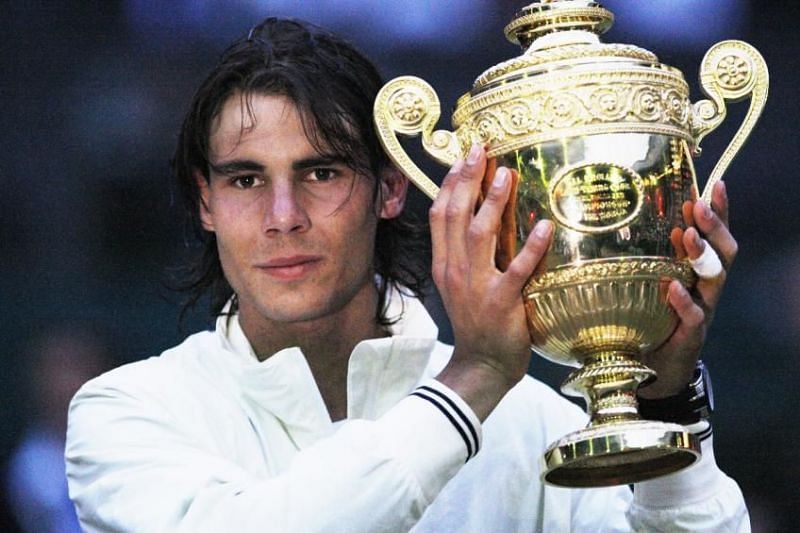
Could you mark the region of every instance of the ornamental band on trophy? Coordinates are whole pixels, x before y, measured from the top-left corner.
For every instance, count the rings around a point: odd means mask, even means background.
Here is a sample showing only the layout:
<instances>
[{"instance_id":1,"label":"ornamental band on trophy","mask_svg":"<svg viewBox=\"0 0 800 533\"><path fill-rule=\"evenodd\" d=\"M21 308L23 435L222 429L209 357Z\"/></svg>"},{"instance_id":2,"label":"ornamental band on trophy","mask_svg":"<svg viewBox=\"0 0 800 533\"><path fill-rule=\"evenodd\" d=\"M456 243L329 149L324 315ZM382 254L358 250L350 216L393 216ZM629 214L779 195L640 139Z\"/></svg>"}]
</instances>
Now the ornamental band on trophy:
<instances>
[{"instance_id":1,"label":"ornamental band on trophy","mask_svg":"<svg viewBox=\"0 0 800 533\"><path fill-rule=\"evenodd\" d=\"M507 39L522 46L523 54L486 70L457 102L452 118L453 131L434 130L440 115L439 99L431 86L415 76L398 77L385 85L375 101L375 123L385 148L397 166L432 199L439 188L409 159L396 135L421 135L423 147L437 161L450 165L478 142L486 147L490 161L485 188L498 165L510 168L514 180L497 245L497 265L504 270L538 219L549 218L556 224L552 245L542 266L532 275L523 292L533 350L552 361L577 368L562 385L563 392L585 397L590 425L553 443L545 454L544 480L550 484L578 487L631 483L676 471L693 463L701 452L696 437L681 425L640 419L635 390L656 373L641 363L641 356L661 345L677 326L677 318L667 301L667 288L673 279L691 287L697 279L691 265L672 244L688 225L681 214L684 201L696 199L698 188L692 157L699 154L699 142L726 118L726 102L750 98L750 106L741 126L707 180L703 195L705 200L753 128L767 100L768 74L763 58L752 46L740 41L722 41L708 50L700 68L700 85L709 98L692 103L683 73L660 62L654 53L632 45L602 43L599 38L613 23L613 14L596 2L584 0L539 0L522 9L506 28Z\"/></svg>"}]
</instances>

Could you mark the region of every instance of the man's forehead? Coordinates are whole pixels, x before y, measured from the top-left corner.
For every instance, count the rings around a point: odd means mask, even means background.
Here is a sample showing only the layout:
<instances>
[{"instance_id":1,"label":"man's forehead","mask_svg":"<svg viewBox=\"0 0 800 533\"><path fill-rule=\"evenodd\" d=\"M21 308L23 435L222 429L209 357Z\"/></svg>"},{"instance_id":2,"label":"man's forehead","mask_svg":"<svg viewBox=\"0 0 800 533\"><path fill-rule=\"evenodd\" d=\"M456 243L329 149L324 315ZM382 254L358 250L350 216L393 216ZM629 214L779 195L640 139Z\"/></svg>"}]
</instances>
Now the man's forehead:
<instances>
[{"instance_id":1,"label":"man's forehead","mask_svg":"<svg viewBox=\"0 0 800 533\"><path fill-rule=\"evenodd\" d=\"M237 134L253 131L257 127L268 128L269 126L292 125L300 122L300 114L295 103L287 97L278 95L248 94L237 91L226 99L211 122L209 132L211 136Z\"/></svg>"},{"instance_id":2,"label":"man's forehead","mask_svg":"<svg viewBox=\"0 0 800 533\"><path fill-rule=\"evenodd\" d=\"M237 92L226 99L219 112L212 121L209 128L210 153L231 151L242 143L253 140L267 142L272 138L289 134L302 135L310 148L318 155L329 157L332 152L327 143L316 135L317 129L313 121L306 118L291 99L281 95L247 94Z\"/></svg>"}]
</instances>

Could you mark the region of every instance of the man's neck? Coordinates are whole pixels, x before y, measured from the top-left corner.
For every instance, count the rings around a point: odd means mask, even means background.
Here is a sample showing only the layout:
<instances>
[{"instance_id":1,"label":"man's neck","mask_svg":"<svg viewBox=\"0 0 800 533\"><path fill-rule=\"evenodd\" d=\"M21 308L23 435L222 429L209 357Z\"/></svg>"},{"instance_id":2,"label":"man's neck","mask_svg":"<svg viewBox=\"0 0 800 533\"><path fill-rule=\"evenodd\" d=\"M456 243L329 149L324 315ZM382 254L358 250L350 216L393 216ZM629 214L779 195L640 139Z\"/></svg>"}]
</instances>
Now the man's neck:
<instances>
[{"instance_id":1,"label":"man's neck","mask_svg":"<svg viewBox=\"0 0 800 533\"><path fill-rule=\"evenodd\" d=\"M240 308L240 325L259 360L264 360L283 349L298 346L304 354L330 415L333 420L347 418L347 375L350 355L357 344L366 339L387 336L387 331L377 323L375 315L378 296L373 284L358 293L344 308L336 312L317 319L287 323L270 321L258 316L253 317L253 309Z\"/></svg>"}]
</instances>

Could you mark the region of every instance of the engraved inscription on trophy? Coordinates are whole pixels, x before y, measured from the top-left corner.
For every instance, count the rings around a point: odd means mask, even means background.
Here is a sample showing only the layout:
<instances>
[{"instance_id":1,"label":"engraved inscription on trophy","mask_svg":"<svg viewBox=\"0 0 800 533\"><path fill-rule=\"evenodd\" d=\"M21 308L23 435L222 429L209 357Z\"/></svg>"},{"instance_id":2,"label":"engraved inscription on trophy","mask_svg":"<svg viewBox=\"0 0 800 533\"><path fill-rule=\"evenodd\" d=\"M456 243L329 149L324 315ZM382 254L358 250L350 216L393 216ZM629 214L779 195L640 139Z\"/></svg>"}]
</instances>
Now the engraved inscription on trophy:
<instances>
[{"instance_id":1,"label":"engraved inscription on trophy","mask_svg":"<svg viewBox=\"0 0 800 533\"><path fill-rule=\"evenodd\" d=\"M549 192L550 203L553 216L564 226L580 232L591 233L612 231L628 225L638 215L643 203L643 183L641 178L635 171L612 164L603 163L578 166L567 169L555 177L551 184Z\"/></svg>"}]
</instances>

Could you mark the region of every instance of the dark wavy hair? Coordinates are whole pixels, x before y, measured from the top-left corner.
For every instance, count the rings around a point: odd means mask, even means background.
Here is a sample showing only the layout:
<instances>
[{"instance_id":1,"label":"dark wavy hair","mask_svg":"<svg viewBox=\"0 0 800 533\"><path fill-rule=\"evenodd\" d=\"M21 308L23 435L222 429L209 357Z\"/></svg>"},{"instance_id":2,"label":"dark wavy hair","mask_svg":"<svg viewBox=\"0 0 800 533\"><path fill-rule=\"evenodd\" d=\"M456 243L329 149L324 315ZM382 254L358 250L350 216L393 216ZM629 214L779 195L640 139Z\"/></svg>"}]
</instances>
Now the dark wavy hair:
<instances>
[{"instance_id":1,"label":"dark wavy hair","mask_svg":"<svg viewBox=\"0 0 800 533\"><path fill-rule=\"evenodd\" d=\"M321 152L334 153L356 172L374 179L374 201L380 196L379 177L392 164L382 148L372 122L372 105L383 81L375 66L351 44L319 27L297 20L268 18L228 48L197 91L182 125L172 165L179 193L183 200L187 223L200 242L201 252L187 267L181 280L173 286L186 293L182 316L205 295L209 293L212 315L219 315L228 301L235 296L224 275L218 253L215 233L204 230L200 220L200 189L194 177L198 170L209 180L209 145L210 127L228 98L235 94L242 94L248 100L254 94L278 95L289 98L298 108L304 128L312 145ZM421 298L429 280L430 262L429 233L425 224L406 208L398 218L378 221L373 268L378 277L379 299L375 317L380 325L389 325L400 317L386 317L388 292L394 288Z\"/></svg>"}]
</instances>

